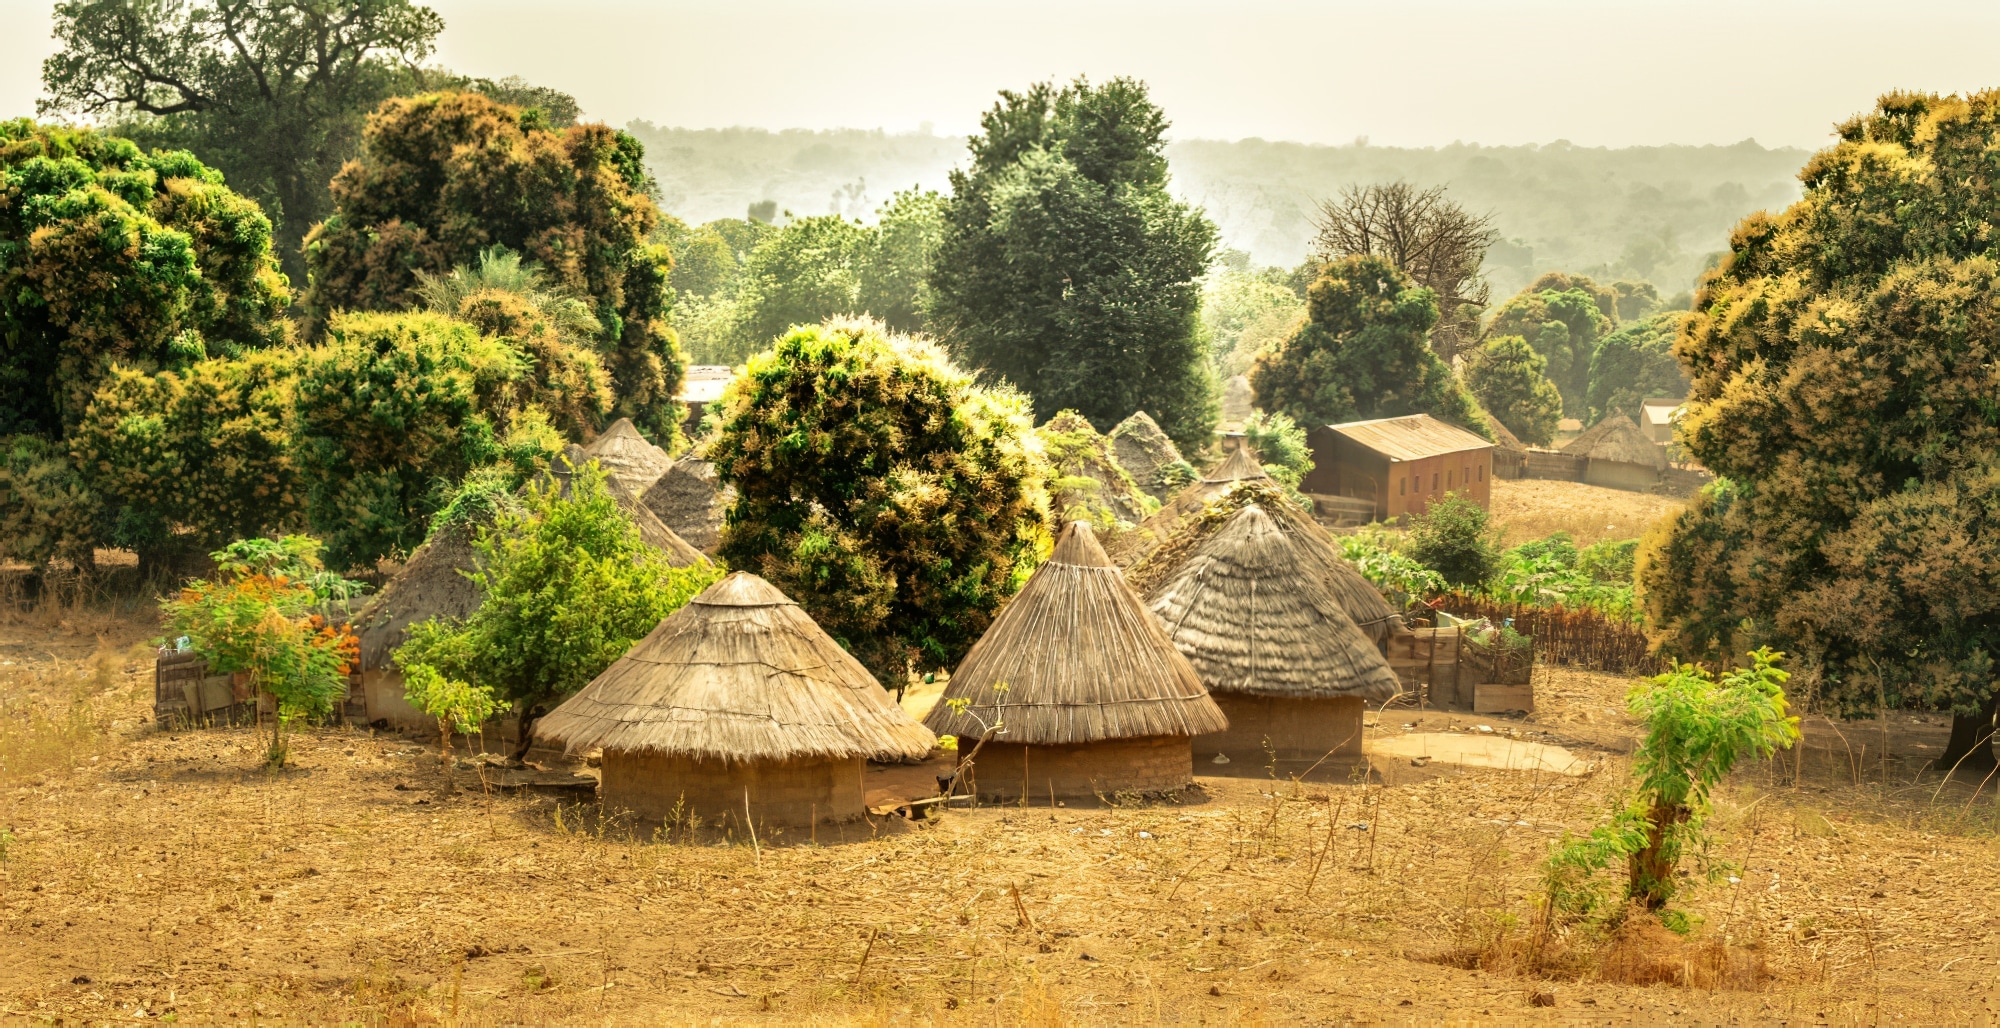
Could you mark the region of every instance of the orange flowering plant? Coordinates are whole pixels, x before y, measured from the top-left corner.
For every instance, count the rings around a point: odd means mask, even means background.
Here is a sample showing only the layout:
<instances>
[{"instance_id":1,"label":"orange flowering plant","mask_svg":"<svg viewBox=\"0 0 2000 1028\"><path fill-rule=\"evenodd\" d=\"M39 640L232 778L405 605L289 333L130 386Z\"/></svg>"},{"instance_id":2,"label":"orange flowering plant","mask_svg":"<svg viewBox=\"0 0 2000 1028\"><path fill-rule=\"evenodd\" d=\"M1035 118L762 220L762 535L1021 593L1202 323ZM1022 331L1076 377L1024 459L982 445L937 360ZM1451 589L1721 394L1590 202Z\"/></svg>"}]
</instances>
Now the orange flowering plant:
<instances>
[{"instance_id":1,"label":"orange flowering plant","mask_svg":"<svg viewBox=\"0 0 2000 1028\"><path fill-rule=\"evenodd\" d=\"M246 672L255 691L272 693L277 710L267 757L272 766L282 766L287 754L285 727L296 719L327 716L346 693L348 676L358 657L358 641L345 626L331 622L322 610L329 601L353 595L358 584L325 572L318 562L318 541L302 535L277 539L243 539L211 555L218 567L213 579L193 581L161 605L169 633L184 636L216 673Z\"/></svg>"}]
</instances>

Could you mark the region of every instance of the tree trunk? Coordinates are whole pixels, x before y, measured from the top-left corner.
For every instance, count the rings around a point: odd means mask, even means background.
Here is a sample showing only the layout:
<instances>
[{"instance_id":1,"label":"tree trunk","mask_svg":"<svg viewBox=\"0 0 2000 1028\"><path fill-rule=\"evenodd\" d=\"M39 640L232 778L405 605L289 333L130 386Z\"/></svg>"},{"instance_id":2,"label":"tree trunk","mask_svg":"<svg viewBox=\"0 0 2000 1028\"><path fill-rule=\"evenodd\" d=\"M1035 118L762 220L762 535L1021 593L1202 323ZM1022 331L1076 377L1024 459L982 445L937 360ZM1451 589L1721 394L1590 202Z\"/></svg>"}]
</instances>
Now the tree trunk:
<instances>
[{"instance_id":1,"label":"tree trunk","mask_svg":"<svg viewBox=\"0 0 2000 1028\"><path fill-rule=\"evenodd\" d=\"M520 734L516 750L512 758L517 763L523 762L533 743L532 729L534 724L544 712L540 706L534 706L524 712L520 721Z\"/></svg>"},{"instance_id":2,"label":"tree trunk","mask_svg":"<svg viewBox=\"0 0 2000 1028\"><path fill-rule=\"evenodd\" d=\"M1678 853L1669 854L1666 835L1690 818L1692 812L1686 806L1655 803L1648 815L1650 824L1646 834L1646 845L1628 858L1628 899L1641 903L1647 911L1659 911L1670 901L1677 888L1676 876Z\"/></svg>"},{"instance_id":3,"label":"tree trunk","mask_svg":"<svg viewBox=\"0 0 2000 1028\"><path fill-rule=\"evenodd\" d=\"M1949 775L1955 769L1959 774L1974 773L1982 778L1997 767L1992 743L1995 727L1996 708L2000 708L2000 689L1993 694L1988 697L1981 712L1976 715L1954 714L1950 736L1946 749L1940 760L1940 769Z\"/></svg>"}]
</instances>

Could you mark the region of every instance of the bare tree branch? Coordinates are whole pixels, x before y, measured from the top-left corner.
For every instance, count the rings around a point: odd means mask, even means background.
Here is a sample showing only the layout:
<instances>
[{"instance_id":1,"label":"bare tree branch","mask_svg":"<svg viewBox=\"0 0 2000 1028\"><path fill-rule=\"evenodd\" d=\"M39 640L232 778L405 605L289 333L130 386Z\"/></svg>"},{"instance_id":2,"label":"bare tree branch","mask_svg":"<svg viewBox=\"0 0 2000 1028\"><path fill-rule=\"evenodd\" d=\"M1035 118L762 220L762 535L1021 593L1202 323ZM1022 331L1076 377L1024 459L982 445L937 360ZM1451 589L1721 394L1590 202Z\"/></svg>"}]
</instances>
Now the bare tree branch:
<instances>
[{"instance_id":1,"label":"bare tree branch","mask_svg":"<svg viewBox=\"0 0 2000 1028\"><path fill-rule=\"evenodd\" d=\"M1474 215L1447 197L1445 187L1417 188L1405 182L1347 187L1338 198L1320 202L1315 248L1318 259L1329 261L1356 254L1383 257L1437 295L1441 319L1432 334L1433 348L1449 362L1476 333L1478 314L1490 303L1490 290L1480 273L1487 248L1498 238L1489 215Z\"/></svg>"}]
</instances>

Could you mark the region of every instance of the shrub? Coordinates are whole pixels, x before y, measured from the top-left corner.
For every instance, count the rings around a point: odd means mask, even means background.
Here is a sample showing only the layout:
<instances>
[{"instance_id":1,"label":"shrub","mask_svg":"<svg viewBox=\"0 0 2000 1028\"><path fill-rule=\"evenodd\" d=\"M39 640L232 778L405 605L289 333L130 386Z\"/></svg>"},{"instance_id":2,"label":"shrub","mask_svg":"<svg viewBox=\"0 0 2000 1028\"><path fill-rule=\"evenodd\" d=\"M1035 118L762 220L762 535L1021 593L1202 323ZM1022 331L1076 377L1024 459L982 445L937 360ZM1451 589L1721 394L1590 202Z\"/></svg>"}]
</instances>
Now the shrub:
<instances>
[{"instance_id":1,"label":"shrub","mask_svg":"<svg viewBox=\"0 0 2000 1028\"><path fill-rule=\"evenodd\" d=\"M1296 493L1306 475L1310 474L1314 467L1305 429L1286 414L1256 411L1243 425L1246 441L1253 447L1267 474Z\"/></svg>"},{"instance_id":2,"label":"shrub","mask_svg":"<svg viewBox=\"0 0 2000 1028\"><path fill-rule=\"evenodd\" d=\"M1578 917L1606 907L1602 874L1616 863L1625 863L1625 881L1619 906L1628 901L1658 913L1672 900L1678 888L1676 871L1683 856L1694 853L1710 876L1722 873L1729 865L1708 858L1706 826L1714 787L1745 757L1765 757L1799 739L1798 718L1788 716L1783 684L1789 676L1777 666L1784 656L1762 648L1750 654L1750 666L1725 673L1719 680L1702 668L1687 664L1635 686L1628 695L1627 709L1645 725L1645 734L1634 757L1634 782L1608 822L1581 839L1566 837L1545 863L1545 883L1550 911Z\"/></svg>"},{"instance_id":3,"label":"shrub","mask_svg":"<svg viewBox=\"0 0 2000 1028\"><path fill-rule=\"evenodd\" d=\"M1489 513L1477 504L1460 496L1450 495L1414 517L1406 552L1413 560L1437 572L1452 586L1478 589L1494 577L1499 559L1489 531Z\"/></svg>"},{"instance_id":4,"label":"shrub","mask_svg":"<svg viewBox=\"0 0 2000 1028\"><path fill-rule=\"evenodd\" d=\"M641 541L637 529L604 486L604 474L593 461L573 474L567 495L549 478L529 485L516 504L497 504L493 524L474 536L481 567L474 575L486 598L465 622L429 620L412 627L408 641L392 655L407 680L419 681L413 698L435 717L467 724L491 700L523 710L522 751L526 751L531 720L592 680L662 620L723 574L709 561L678 569Z\"/></svg>"},{"instance_id":5,"label":"shrub","mask_svg":"<svg viewBox=\"0 0 2000 1028\"><path fill-rule=\"evenodd\" d=\"M1343 557L1355 566L1363 576L1400 609L1405 609L1429 596L1445 591L1448 586L1444 576L1399 551L1390 535L1379 528L1366 528L1355 533L1337 536Z\"/></svg>"}]
</instances>

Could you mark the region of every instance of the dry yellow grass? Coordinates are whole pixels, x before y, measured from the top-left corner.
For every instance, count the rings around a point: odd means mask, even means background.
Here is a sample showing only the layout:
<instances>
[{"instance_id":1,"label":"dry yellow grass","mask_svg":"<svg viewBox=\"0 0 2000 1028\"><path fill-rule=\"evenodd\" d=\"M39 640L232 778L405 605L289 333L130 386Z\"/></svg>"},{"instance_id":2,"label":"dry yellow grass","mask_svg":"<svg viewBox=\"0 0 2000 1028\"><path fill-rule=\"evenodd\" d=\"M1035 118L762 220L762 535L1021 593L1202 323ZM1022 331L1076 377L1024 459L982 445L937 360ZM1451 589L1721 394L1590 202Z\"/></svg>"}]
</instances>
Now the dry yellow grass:
<instances>
[{"instance_id":1,"label":"dry yellow grass","mask_svg":"<svg viewBox=\"0 0 2000 1028\"><path fill-rule=\"evenodd\" d=\"M1694 886L1687 906L1705 920L1696 937L1755 954L1772 977L1749 990L1628 986L1585 977L1547 981L1449 966L1439 960L1528 919L1539 859L1554 838L1592 825L1622 777L1632 731L1618 712L1623 680L1578 672L1538 671L1543 710L1527 721L1386 711L1372 732L1465 730L1480 724L1571 747L1599 764L1584 778L1381 762L1373 777L1292 786L1261 777L1203 778L1209 797L1181 807L956 810L928 826L879 821L750 845L684 845L546 798L486 797L466 771L447 794L433 747L346 728L300 733L293 768L266 774L248 729L163 733L145 723L146 672L125 673L130 634L105 636L102 663L74 653L0 669L12 739L37 737L80 703L88 715L54 759L0 771L0 823L13 832L0 873L0 1012L17 1017L105 1022L172 1013L179 1021L428 1022L692 1021L1073 1023L1580 1019L1973 1023L1990 1010L2000 957L2000 850L1993 841L1993 801L1916 780L1917 762L1856 763L1820 737L1801 763L1752 769L1732 783L1717 821L1719 852L1745 864L1740 883Z\"/></svg>"},{"instance_id":2,"label":"dry yellow grass","mask_svg":"<svg viewBox=\"0 0 2000 1028\"><path fill-rule=\"evenodd\" d=\"M1579 483L1532 479L1494 480L1490 506L1494 526L1501 532L1503 545L1515 545L1559 531L1568 531L1580 547L1604 539L1638 539L1654 521L1681 509L1683 502L1673 497L1611 489Z\"/></svg>"}]
</instances>

